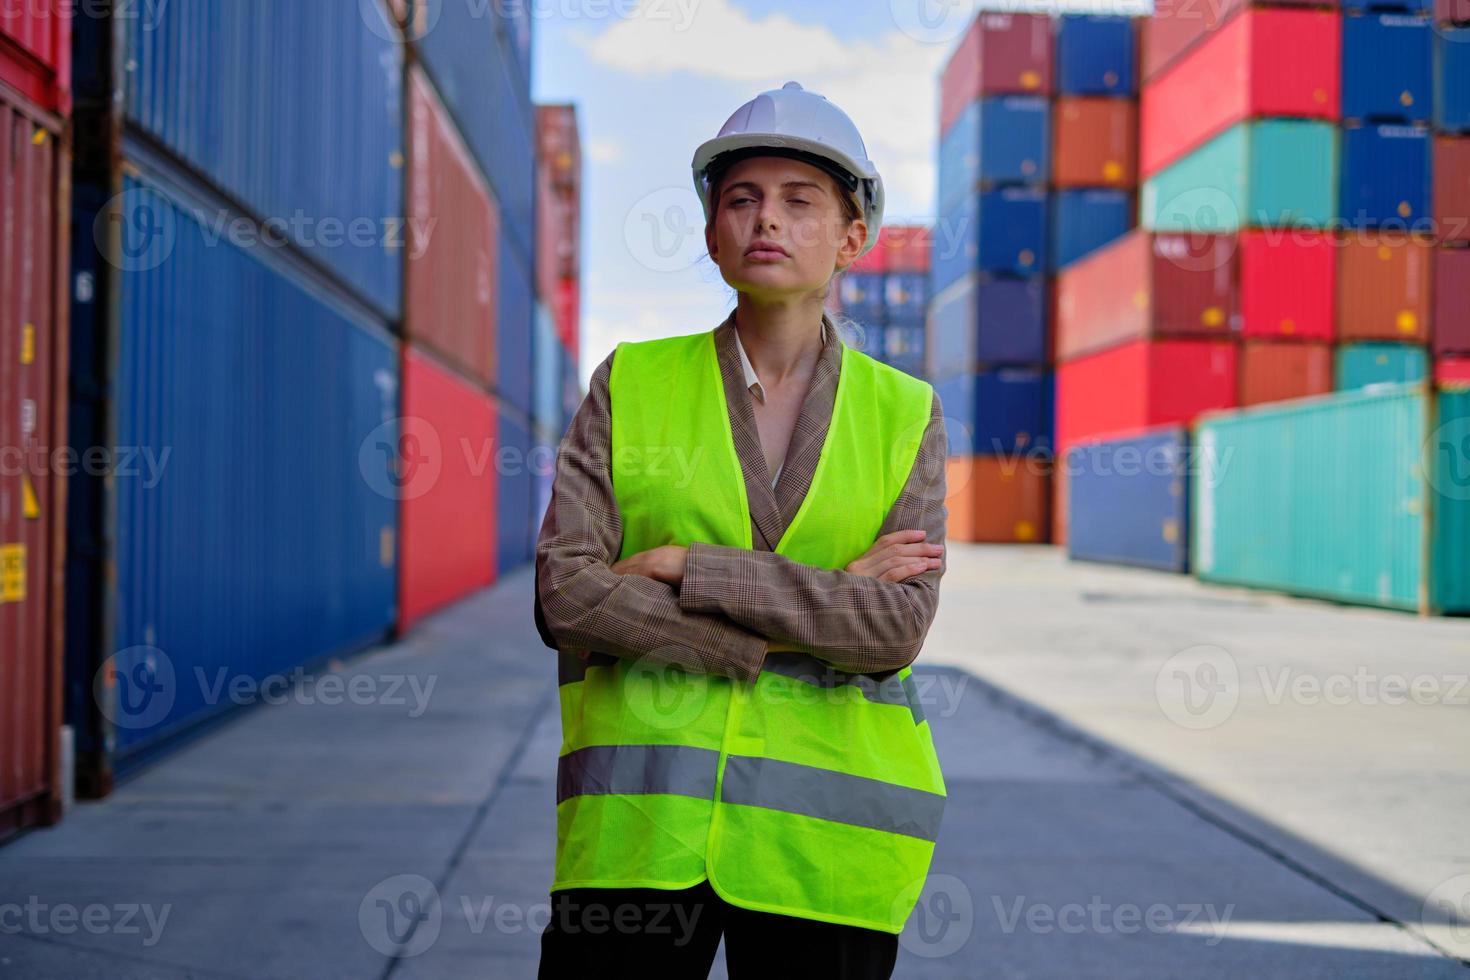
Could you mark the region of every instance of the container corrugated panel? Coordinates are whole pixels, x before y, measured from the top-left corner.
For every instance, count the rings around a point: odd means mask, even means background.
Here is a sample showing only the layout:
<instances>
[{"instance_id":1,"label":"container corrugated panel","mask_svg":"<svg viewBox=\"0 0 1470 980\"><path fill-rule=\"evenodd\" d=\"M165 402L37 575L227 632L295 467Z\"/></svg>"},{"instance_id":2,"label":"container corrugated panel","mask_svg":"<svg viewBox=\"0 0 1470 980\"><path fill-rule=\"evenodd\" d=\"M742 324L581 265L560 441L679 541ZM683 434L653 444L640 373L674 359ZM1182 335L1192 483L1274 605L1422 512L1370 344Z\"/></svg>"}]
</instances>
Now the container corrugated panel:
<instances>
[{"instance_id":1,"label":"container corrugated panel","mask_svg":"<svg viewBox=\"0 0 1470 980\"><path fill-rule=\"evenodd\" d=\"M47 110L67 115L71 107L71 18L76 5L62 0L9 0L0 6L0 80L17 90L22 96Z\"/></svg>"},{"instance_id":2,"label":"container corrugated panel","mask_svg":"<svg viewBox=\"0 0 1470 980\"><path fill-rule=\"evenodd\" d=\"M1423 347L1386 343L1346 344L1338 349L1336 366L1337 386L1338 391L1350 391L1377 385L1389 385L1419 382L1427 378L1430 370L1428 352Z\"/></svg>"},{"instance_id":3,"label":"container corrugated panel","mask_svg":"<svg viewBox=\"0 0 1470 980\"><path fill-rule=\"evenodd\" d=\"M1047 542L1051 536L1050 502L1051 464L1042 457L971 456L968 483L973 513L970 541L985 543L1033 544Z\"/></svg>"},{"instance_id":4,"label":"container corrugated panel","mask_svg":"<svg viewBox=\"0 0 1470 980\"><path fill-rule=\"evenodd\" d=\"M1401 14L1349 13L1342 18L1342 117L1346 119L1401 120L1405 121L1428 120L1431 114L1432 77L1431 64L1433 34L1429 18Z\"/></svg>"},{"instance_id":5,"label":"container corrugated panel","mask_svg":"<svg viewBox=\"0 0 1470 980\"><path fill-rule=\"evenodd\" d=\"M1348 393L1201 420L1196 434L1202 470L1195 484L1195 569L1205 580L1285 591L1342 601L1409 610L1470 612L1470 541L1463 453L1446 442L1447 452L1432 452L1428 480L1423 463L1425 446L1434 428L1431 396L1416 385ZM1462 430L1470 413L1470 393L1438 396L1440 435Z\"/></svg>"},{"instance_id":6,"label":"container corrugated panel","mask_svg":"<svg viewBox=\"0 0 1470 980\"><path fill-rule=\"evenodd\" d=\"M1453 28L1441 27L1436 31L1434 49L1434 124L1437 129L1448 132L1470 132L1470 26Z\"/></svg>"},{"instance_id":7,"label":"container corrugated panel","mask_svg":"<svg viewBox=\"0 0 1470 980\"><path fill-rule=\"evenodd\" d=\"M1128 17L1072 14L1060 17L1056 27L1055 69L1057 93L1070 95L1132 95L1136 90L1136 36L1134 19Z\"/></svg>"},{"instance_id":8,"label":"container corrugated panel","mask_svg":"<svg viewBox=\"0 0 1470 980\"><path fill-rule=\"evenodd\" d=\"M969 104L981 95L1011 93L1045 95L1050 93L1052 82L1052 31L1050 17L1038 14L983 13L973 20L943 69L940 82L940 132L941 138Z\"/></svg>"},{"instance_id":9,"label":"container corrugated panel","mask_svg":"<svg viewBox=\"0 0 1470 980\"><path fill-rule=\"evenodd\" d=\"M1140 223L1149 230L1223 233L1245 227L1325 227L1334 221L1338 204L1338 132L1332 124L1312 120L1264 119L1235 125L1145 181L1140 204Z\"/></svg>"},{"instance_id":10,"label":"container corrugated panel","mask_svg":"<svg viewBox=\"0 0 1470 980\"><path fill-rule=\"evenodd\" d=\"M229 705L209 695L221 678L259 681L332 654L352 651L383 637L396 619L398 390L399 354L386 333L238 247L210 241L193 213L143 179L129 176L125 184L129 236L126 255L149 258L120 277L120 340L113 386L118 444L139 448L136 478L116 479L115 632L107 640L116 679L116 755L121 764ZM153 696L139 698L139 682L155 686ZM86 688L91 675L72 679Z\"/></svg>"},{"instance_id":11,"label":"container corrugated panel","mask_svg":"<svg viewBox=\"0 0 1470 980\"><path fill-rule=\"evenodd\" d=\"M968 371L932 382L940 400L945 422L947 442L947 455L951 457L973 455L974 435L974 409L975 375Z\"/></svg>"},{"instance_id":12,"label":"container corrugated panel","mask_svg":"<svg viewBox=\"0 0 1470 980\"><path fill-rule=\"evenodd\" d=\"M1049 451L1052 441L1052 376L1042 369L1016 367L963 375L935 385L949 423L950 455L1009 456Z\"/></svg>"},{"instance_id":13,"label":"container corrugated panel","mask_svg":"<svg viewBox=\"0 0 1470 980\"><path fill-rule=\"evenodd\" d=\"M1470 23L1470 0L1435 0L1434 7L1436 20L1441 23Z\"/></svg>"},{"instance_id":14,"label":"container corrugated panel","mask_svg":"<svg viewBox=\"0 0 1470 980\"><path fill-rule=\"evenodd\" d=\"M1067 267L1123 235L1133 226L1134 208L1132 193L1123 190L1097 188L1061 190L1052 197L1052 238L1048 250L1048 260L1053 271Z\"/></svg>"},{"instance_id":15,"label":"container corrugated panel","mask_svg":"<svg viewBox=\"0 0 1470 980\"><path fill-rule=\"evenodd\" d=\"M1244 407L1331 393L1334 389L1334 357L1331 345L1318 343L1291 343L1252 341L1242 345L1239 367L1240 383L1240 406Z\"/></svg>"},{"instance_id":16,"label":"container corrugated panel","mask_svg":"<svg viewBox=\"0 0 1470 980\"><path fill-rule=\"evenodd\" d=\"M1274 230L1244 230L1238 235L1241 336L1248 338L1303 340L1331 340L1335 337L1336 269L1336 242L1329 233L1297 229L1286 235Z\"/></svg>"},{"instance_id":17,"label":"container corrugated panel","mask_svg":"<svg viewBox=\"0 0 1470 980\"><path fill-rule=\"evenodd\" d=\"M982 97L970 104L941 141L939 152L939 197L941 208L950 209L962 196L974 192L981 183L1044 182L1050 178L1050 103L1045 98L1014 95Z\"/></svg>"},{"instance_id":18,"label":"container corrugated panel","mask_svg":"<svg viewBox=\"0 0 1470 980\"><path fill-rule=\"evenodd\" d=\"M1238 324L1238 252L1234 235L1155 235L1136 230L1067 269L1057 278L1056 353L1059 360L1071 360L1133 340L1170 336L1232 337Z\"/></svg>"},{"instance_id":19,"label":"container corrugated panel","mask_svg":"<svg viewBox=\"0 0 1470 980\"><path fill-rule=\"evenodd\" d=\"M8 464L0 468L0 691L0 839L22 827L56 818L60 796L57 730L60 720L59 552L64 529L63 482L47 460L65 441L65 336L62 213L67 163L54 130L34 111L0 101L0 258L0 445Z\"/></svg>"},{"instance_id":20,"label":"container corrugated panel","mask_svg":"<svg viewBox=\"0 0 1470 980\"><path fill-rule=\"evenodd\" d=\"M523 415L529 415L533 409L532 401L534 309L534 287L530 271L503 237L498 252L498 282L500 289L497 299L497 390L501 397L517 408Z\"/></svg>"},{"instance_id":21,"label":"container corrugated panel","mask_svg":"<svg viewBox=\"0 0 1470 980\"><path fill-rule=\"evenodd\" d=\"M1340 340L1390 340L1426 344L1430 336L1431 297L1431 277L1434 260L1434 248L1429 240L1396 234L1369 233L1345 234L1337 244L1338 274L1337 333Z\"/></svg>"},{"instance_id":22,"label":"container corrugated panel","mask_svg":"<svg viewBox=\"0 0 1470 980\"><path fill-rule=\"evenodd\" d=\"M402 362L401 454L405 463L400 514L401 542L399 565L399 628L404 629L441 607L495 582L496 491L495 438L497 433L495 405L489 395L473 388L423 354L405 346Z\"/></svg>"},{"instance_id":23,"label":"container corrugated panel","mask_svg":"<svg viewBox=\"0 0 1470 980\"><path fill-rule=\"evenodd\" d=\"M932 246L930 230L927 226L913 225L890 225L883 228L873 251L883 250L884 255L884 270L894 272L928 272L930 268L930 254Z\"/></svg>"},{"instance_id":24,"label":"container corrugated panel","mask_svg":"<svg viewBox=\"0 0 1470 980\"><path fill-rule=\"evenodd\" d=\"M496 292L499 219L495 202L426 77L416 67L409 72L409 249L406 273L405 334L452 361L458 369L487 386L495 382Z\"/></svg>"},{"instance_id":25,"label":"container corrugated panel","mask_svg":"<svg viewBox=\"0 0 1470 980\"><path fill-rule=\"evenodd\" d=\"M962 198L957 210L943 213L933 232L933 261L931 290L937 293L968 272L975 270L1024 276L1040 272L1045 268L1048 231L1048 193L1043 189L1017 186L989 190Z\"/></svg>"},{"instance_id":26,"label":"container corrugated panel","mask_svg":"<svg viewBox=\"0 0 1470 980\"><path fill-rule=\"evenodd\" d=\"M1338 209L1342 224L1349 228L1387 227L1399 230L1429 231L1432 151L1431 134L1427 127L1411 125L1346 125L1341 132L1341 183Z\"/></svg>"},{"instance_id":27,"label":"container corrugated panel","mask_svg":"<svg viewBox=\"0 0 1470 980\"><path fill-rule=\"evenodd\" d=\"M1170 69L1144 85L1140 99L1140 171L1148 178L1234 125L1254 117L1279 116L1335 120L1339 112L1339 16L1331 11L1272 8L1248 8L1203 40Z\"/></svg>"},{"instance_id":28,"label":"container corrugated panel","mask_svg":"<svg viewBox=\"0 0 1470 980\"><path fill-rule=\"evenodd\" d=\"M534 242L535 154L534 110L526 89L516 77L520 70L498 33L495 18L486 15L490 7L474 2L445 2L435 8L440 12L434 27L416 41L420 57L490 183L500 207L503 226L513 246L529 265Z\"/></svg>"},{"instance_id":29,"label":"container corrugated panel","mask_svg":"<svg viewBox=\"0 0 1470 980\"><path fill-rule=\"evenodd\" d=\"M534 378L532 399L533 409L532 413L533 427L542 439L559 439L561 435L562 370L563 350L556 334L554 319L548 307L538 301L535 305L535 331L533 339Z\"/></svg>"},{"instance_id":30,"label":"container corrugated panel","mask_svg":"<svg viewBox=\"0 0 1470 980\"><path fill-rule=\"evenodd\" d=\"M1435 136L1434 144L1432 204L1436 235L1442 242L1470 242L1470 136Z\"/></svg>"},{"instance_id":31,"label":"container corrugated panel","mask_svg":"<svg viewBox=\"0 0 1470 980\"><path fill-rule=\"evenodd\" d=\"M1070 449L1060 478L1068 480L1067 548L1071 558L1151 568L1178 573L1188 572L1188 526L1190 443L1187 429L1172 427L1127 438L1090 443Z\"/></svg>"},{"instance_id":32,"label":"container corrugated panel","mask_svg":"<svg viewBox=\"0 0 1470 980\"><path fill-rule=\"evenodd\" d=\"M525 563L533 557L534 532L531 526L534 506L533 493L533 471L537 458L532 452L534 442L524 422L513 409L502 407L498 412L497 472L498 476L497 505L496 565L498 573L503 574Z\"/></svg>"},{"instance_id":33,"label":"container corrugated panel","mask_svg":"<svg viewBox=\"0 0 1470 980\"><path fill-rule=\"evenodd\" d=\"M1470 354L1470 248L1443 248L1436 251L1433 281L1434 302L1433 323L1434 348L1439 354Z\"/></svg>"},{"instance_id":34,"label":"container corrugated panel","mask_svg":"<svg viewBox=\"0 0 1470 980\"><path fill-rule=\"evenodd\" d=\"M305 4L268 0L243 4L224 0L159 4L151 17L122 17L126 42L124 91L127 116L191 167L290 238L312 259L336 274L385 317L397 320L401 306L404 233L402 51L385 11L376 3L330 0Z\"/></svg>"},{"instance_id":35,"label":"container corrugated panel","mask_svg":"<svg viewBox=\"0 0 1470 980\"><path fill-rule=\"evenodd\" d=\"M926 326L930 376L937 379L981 367L1041 365L1047 361L1047 292L1045 282L1038 278L991 277L974 271L958 281L933 300Z\"/></svg>"},{"instance_id":36,"label":"container corrugated panel","mask_svg":"<svg viewBox=\"0 0 1470 980\"><path fill-rule=\"evenodd\" d=\"M1053 183L1059 187L1104 187L1131 188L1137 186L1137 103L1133 100L1097 97L1073 97L1058 100L1054 112L1054 147L1051 166Z\"/></svg>"}]
</instances>

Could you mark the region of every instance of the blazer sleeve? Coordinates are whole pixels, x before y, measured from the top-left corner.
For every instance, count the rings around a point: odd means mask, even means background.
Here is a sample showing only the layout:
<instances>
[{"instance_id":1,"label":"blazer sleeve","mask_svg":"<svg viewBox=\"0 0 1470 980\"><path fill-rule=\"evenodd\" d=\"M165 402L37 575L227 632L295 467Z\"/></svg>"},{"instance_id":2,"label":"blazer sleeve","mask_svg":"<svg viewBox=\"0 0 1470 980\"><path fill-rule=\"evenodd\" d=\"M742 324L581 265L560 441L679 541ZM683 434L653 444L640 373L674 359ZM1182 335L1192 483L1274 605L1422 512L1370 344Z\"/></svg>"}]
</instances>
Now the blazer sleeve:
<instances>
[{"instance_id":1,"label":"blazer sleeve","mask_svg":"<svg viewBox=\"0 0 1470 980\"><path fill-rule=\"evenodd\" d=\"M947 566L947 554L941 556L940 567L897 583L798 562L779 554L695 542L688 551L679 601L683 610L721 615L784 646L796 646L840 670L858 673L880 673L900 669L917 658L937 609L940 580ZM917 457L905 484L883 524L879 535L905 529L924 529L926 543L944 544L947 515L945 469L947 445L942 406L936 393Z\"/></svg>"},{"instance_id":2,"label":"blazer sleeve","mask_svg":"<svg viewBox=\"0 0 1470 980\"><path fill-rule=\"evenodd\" d=\"M625 658L645 658L751 682L758 676L767 646L765 638L718 613L683 609L674 586L639 575L621 575L610 570L622 549L623 526L612 487L610 467L610 354L595 370L587 393L559 447L551 497L536 545L536 622L544 643L560 650L592 650Z\"/></svg>"}]
</instances>

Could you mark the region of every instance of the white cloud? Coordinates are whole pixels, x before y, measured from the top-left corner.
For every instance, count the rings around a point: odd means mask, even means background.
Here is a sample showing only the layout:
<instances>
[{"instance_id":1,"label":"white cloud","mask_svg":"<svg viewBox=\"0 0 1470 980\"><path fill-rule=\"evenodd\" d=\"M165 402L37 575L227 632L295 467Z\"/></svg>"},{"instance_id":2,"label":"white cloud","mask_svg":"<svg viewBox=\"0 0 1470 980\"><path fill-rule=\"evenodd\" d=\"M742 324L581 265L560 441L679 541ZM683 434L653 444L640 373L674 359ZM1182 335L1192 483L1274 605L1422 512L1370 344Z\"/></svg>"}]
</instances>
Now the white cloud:
<instances>
[{"instance_id":1,"label":"white cloud","mask_svg":"<svg viewBox=\"0 0 1470 980\"><path fill-rule=\"evenodd\" d=\"M621 144L615 141L603 138L590 138L585 145L585 151L590 161L596 163L609 163L621 160L623 156L623 148Z\"/></svg>"}]
</instances>

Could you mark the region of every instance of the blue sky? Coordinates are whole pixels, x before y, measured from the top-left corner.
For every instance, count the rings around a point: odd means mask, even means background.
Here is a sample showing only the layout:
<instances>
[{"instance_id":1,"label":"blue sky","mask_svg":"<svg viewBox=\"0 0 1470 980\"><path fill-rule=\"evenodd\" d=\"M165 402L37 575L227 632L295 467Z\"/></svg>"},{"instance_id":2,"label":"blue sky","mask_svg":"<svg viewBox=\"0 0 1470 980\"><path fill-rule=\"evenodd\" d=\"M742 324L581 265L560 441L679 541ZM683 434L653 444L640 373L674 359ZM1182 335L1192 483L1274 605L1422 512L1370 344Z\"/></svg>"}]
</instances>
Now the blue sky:
<instances>
[{"instance_id":1,"label":"blue sky","mask_svg":"<svg viewBox=\"0 0 1470 980\"><path fill-rule=\"evenodd\" d=\"M735 301L702 247L702 213L691 183L690 160L699 143L714 136L727 117L753 95L793 79L831 99L855 120L886 183L886 223L932 223L939 70L978 6L954 0L815 0L799 4L754 0L536 0L533 93L536 102L576 102L584 149L582 381L619 341L695 332L715 326ZM986 9L1057 9L1045 6L985 4ZM1137 11L1140 3L1114 0L1114 12ZM1064 9L1098 9L1098 4L1083 0Z\"/></svg>"}]
</instances>

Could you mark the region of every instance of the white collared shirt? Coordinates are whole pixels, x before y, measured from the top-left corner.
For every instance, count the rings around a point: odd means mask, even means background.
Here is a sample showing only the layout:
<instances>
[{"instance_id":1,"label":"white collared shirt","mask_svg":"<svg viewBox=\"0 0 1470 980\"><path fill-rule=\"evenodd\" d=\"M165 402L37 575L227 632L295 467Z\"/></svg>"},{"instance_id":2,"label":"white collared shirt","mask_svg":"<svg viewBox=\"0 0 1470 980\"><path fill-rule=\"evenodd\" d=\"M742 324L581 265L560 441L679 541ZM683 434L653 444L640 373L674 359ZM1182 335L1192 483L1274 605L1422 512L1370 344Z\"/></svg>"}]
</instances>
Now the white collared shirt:
<instances>
[{"instance_id":1,"label":"white collared shirt","mask_svg":"<svg viewBox=\"0 0 1470 980\"><path fill-rule=\"evenodd\" d=\"M750 393L764 405L765 399L765 393L757 375L749 359L739 335L738 328L734 332L737 349L744 376L744 380ZM825 315L821 325L821 335L824 347L827 339L827 328ZM784 464L778 466L772 478L773 489L777 483Z\"/></svg>"}]
</instances>

